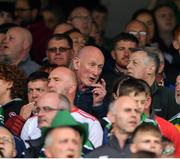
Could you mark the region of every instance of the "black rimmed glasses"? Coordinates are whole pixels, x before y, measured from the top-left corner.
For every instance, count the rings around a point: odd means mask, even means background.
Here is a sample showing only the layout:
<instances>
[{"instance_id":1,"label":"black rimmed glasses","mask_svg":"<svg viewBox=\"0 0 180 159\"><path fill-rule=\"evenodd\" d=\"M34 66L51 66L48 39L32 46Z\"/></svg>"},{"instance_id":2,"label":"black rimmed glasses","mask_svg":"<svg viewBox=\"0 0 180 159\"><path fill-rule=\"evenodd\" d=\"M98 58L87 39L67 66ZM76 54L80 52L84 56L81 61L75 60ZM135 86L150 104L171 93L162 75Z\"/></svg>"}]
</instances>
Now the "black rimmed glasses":
<instances>
[{"instance_id":1,"label":"black rimmed glasses","mask_svg":"<svg viewBox=\"0 0 180 159\"><path fill-rule=\"evenodd\" d=\"M58 47L51 47L47 49L48 52L53 53L58 53L56 52L64 53L68 53L70 49L71 51L71 48L62 47L56 48Z\"/></svg>"}]
</instances>

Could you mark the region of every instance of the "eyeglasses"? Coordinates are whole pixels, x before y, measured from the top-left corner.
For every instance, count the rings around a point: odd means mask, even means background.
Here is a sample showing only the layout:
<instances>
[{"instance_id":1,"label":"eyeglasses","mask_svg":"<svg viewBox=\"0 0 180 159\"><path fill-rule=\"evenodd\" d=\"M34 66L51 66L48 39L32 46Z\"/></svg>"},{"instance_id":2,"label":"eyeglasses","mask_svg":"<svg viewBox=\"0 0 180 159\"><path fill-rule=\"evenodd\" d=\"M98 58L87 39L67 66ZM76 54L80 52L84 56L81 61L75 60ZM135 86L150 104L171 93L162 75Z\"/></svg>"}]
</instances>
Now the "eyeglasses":
<instances>
[{"instance_id":1,"label":"eyeglasses","mask_svg":"<svg viewBox=\"0 0 180 159\"><path fill-rule=\"evenodd\" d=\"M86 21L92 21L92 18L89 16L75 16L71 18L71 20L75 19L83 21L83 20Z\"/></svg>"},{"instance_id":2,"label":"eyeglasses","mask_svg":"<svg viewBox=\"0 0 180 159\"><path fill-rule=\"evenodd\" d=\"M138 32L136 31L132 31L128 33L131 34L135 36L139 35L142 36L146 36L147 34L147 32L142 31Z\"/></svg>"},{"instance_id":3,"label":"eyeglasses","mask_svg":"<svg viewBox=\"0 0 180 159\"><path fill-rule=\"evenodd\" d=\"M15 8L15 11L18 12L23 12L33 10L30 8Z\"/></svg>"},{"instance_id":4,"label":"eyeglasses","mask_svg":"<svg viewBox=\"0 0 180 159\"><path fill-rule=\"evenodd\" d=\"M59 47L60 48L54 47L50 48L48 48L47 51L53 53L57 53L58 52L63 53L67 53L70 49L71 51L71 48Z\"/></svg>"},{"instance_id":5,"label":"eyeglasses","mask_svg":"<svg viewBox=\"0 0 180 159\"><path fill-rule=\"evenodd\" d=\"M0 142L3 142L5 144L13 143L11 138L5 137L0 137Z\"/></svg>"},{"instance_id":6,"label":"eyeglasses","mask_svg":"<svg viewBox=\"0 0 180 159\"><path fill-rule=\"evenodd\" d=\"M43 107L39 108L41 107L36 107L33 111L34 116L35 115L37 115L41 112L40 111L46 112L44 113L48 113L54 111L59 111L64 109L57 108L53 108L50 106L45 106Z\"/></svg>"}]
</instances>

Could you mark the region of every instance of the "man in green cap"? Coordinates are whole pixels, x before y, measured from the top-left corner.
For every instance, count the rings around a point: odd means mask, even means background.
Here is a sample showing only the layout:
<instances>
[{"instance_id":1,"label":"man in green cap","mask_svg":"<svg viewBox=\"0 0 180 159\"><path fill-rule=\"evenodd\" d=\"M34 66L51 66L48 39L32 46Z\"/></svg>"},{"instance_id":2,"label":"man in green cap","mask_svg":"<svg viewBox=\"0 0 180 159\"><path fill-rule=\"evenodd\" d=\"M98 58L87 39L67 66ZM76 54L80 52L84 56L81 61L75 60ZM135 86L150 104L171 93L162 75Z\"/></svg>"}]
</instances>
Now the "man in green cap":
<instances>
[{"instance_id":1,"label":"man in green cap","mask_svg":"<svg viewBox=\"0 0 180 159\"><path fill-rule=\"evenodd\" d=\"M43 133L45 137L44 144L44 155L49 158L77 158L81 157L81 152L82 146L85 142L88 136L88 125L84 123L84 124L77 122L67 110L61 110L63 111L58 111L55 117L52 122L51 126L47 128L43 128L42 131L42 135Z\"/></svg>"}]
</instances>

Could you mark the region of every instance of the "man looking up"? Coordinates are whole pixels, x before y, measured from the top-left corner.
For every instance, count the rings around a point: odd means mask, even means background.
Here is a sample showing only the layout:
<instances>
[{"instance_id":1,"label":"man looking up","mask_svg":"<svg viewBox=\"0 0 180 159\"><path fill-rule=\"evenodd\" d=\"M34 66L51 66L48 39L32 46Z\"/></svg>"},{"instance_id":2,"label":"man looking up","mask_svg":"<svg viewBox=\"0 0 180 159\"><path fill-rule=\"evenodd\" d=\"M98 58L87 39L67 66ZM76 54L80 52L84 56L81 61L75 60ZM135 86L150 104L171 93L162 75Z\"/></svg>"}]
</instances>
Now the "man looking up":
<instances>
[{"instance_id":1,"label":"man looking up","mask_svg":"<svg viewBox=\"0 0 180 159\"><path fill-rule=\"evenodd\" d=\"M6 34L6 37L3 43L3 50L0 56L0 63L3 63L12 65L16 65L20 68L25 71L27 75L28 75L35 71L39 69L40 67L38 64L31 60L30 56L30 52L32 44L32 36L30 32L26 29L21 27L13 27L9 29Z\"/></svg>"}]
</instances>

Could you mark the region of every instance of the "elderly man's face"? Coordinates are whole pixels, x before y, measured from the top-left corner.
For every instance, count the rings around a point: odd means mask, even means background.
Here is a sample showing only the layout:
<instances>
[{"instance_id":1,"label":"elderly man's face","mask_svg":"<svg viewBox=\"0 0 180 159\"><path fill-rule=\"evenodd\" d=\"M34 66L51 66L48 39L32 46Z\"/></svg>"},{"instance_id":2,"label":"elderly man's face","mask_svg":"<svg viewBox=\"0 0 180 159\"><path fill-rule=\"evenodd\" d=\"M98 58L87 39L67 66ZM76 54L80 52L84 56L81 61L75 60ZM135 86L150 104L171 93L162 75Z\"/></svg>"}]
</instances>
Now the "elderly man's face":
<instances>
[{"instance_id":1,"label":"elderly man's face","mask_svg":"<svg viewBox=\"0 0 180 159\"><path fill-rule=\"evenodd\" d=\"M86 53L81 57L79 59L79 63L77 72L77 76L80 84L86 87L90 87L94 84L96 83L99 78L100 74L101 74L104 63L104 58L102 54L98 52L95 51L90 53Z\"/></svg>"},{"instance_id":2,"label":"elderly man's face","mask_svg":"<svg viewBox=\"0 0 180 159\"><path fill-rule=\"evenodd\" d=\"M51 130L54 132L51 132L51 143L48 144L51 145L46 147L48 148L45 148L45 155L46 153L47 157L54 158L79 158L81 154L81 138L79 132L78 132L72 128L66 127L62 128L58 128L54 130Z\"/></svg>"},{"instance_id":3,"label":"elderly man's face","mask_svg":"<svg viewBox=\"0 0 180 159\"><path fill-rule=\"evenodd\" d=\"M3 42L3 46L1 47L3 47L0 55L0 60L1 62L5 62L11 64L17 64L16 62L19 60L22 55L22 53L21 53L23 49L24 41L23 34L22 36L20 31L19 33L19 30L15 28L11 28L13 29L9 29Z\"/></svg>"},{"instance_id":4,"label":"elderly man's face","mask_svg":"<svg viewBox=\"0 0 180 159\"><path fill-rule=\"evenodd\" d=\"M141 51L137 51L136 53L132 53L129 60L129 64L127 66L128 74L138 79L143 79L145 78L147 73L147 69L148 67L146 66L144 61L146 57L146 54Z\"/></svg>"},{"instance_id":5,"label":"elderly man's face","mask_svg":"<svg viewBox=\"0 0 180 159\"><path fill-rule=\"evenodd\" d=\"M4 128L0 128L0 157L11 158L15 157L16 155L15 144L14 146L13 138L12 134L5 129Z\"/></svg>"}]
</instances>

